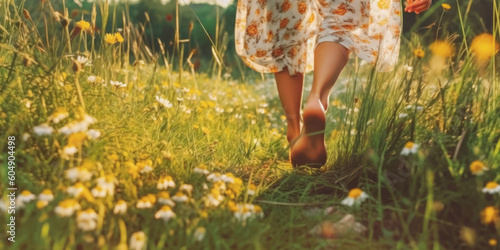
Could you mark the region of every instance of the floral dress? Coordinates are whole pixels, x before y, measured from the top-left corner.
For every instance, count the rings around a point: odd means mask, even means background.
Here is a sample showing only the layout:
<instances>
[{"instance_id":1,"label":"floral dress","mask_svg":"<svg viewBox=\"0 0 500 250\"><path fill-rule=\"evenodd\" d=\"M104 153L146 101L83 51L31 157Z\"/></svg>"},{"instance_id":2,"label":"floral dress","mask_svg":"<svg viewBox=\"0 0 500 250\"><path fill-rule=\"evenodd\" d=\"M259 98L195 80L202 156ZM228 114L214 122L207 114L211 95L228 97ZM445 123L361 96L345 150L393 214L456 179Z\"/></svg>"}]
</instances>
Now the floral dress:
<instances>
[{"instance_id":1,"label":"floral dress","mask_svg":"<svg viewBox=\"0 0 500 250\"><path fill-rule=\"evenodd\" d=\"M291 75L298 73L306 73L313 70L313 52L316 45L326 41L339 43L362 59L372 64L379 71L389 71L393 69L398 59L400 43L401 9L400 0L239 0L236 15L235 38L236 51L247 65L257 71L265 73L273 73L281 71L287 67Z\"/></svg>"}]
</instances>

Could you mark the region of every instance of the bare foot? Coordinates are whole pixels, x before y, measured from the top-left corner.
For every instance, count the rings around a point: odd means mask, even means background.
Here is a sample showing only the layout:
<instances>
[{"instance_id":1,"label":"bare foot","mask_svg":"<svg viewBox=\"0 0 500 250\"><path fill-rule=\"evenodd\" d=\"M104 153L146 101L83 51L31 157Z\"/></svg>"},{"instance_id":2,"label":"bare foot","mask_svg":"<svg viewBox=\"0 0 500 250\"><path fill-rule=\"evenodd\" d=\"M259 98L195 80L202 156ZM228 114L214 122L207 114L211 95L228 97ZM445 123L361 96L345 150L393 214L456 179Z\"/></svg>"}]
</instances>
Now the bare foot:
<instances>
[{"instance_id":1,"label":"bare foot","mask_svg":"<svg viewBox=\"0 0 500 250\"><path fill-rule=\"evenodd\" d=\"M323 106L319 100L306 103L303 114L303 132L297 140L291 149L290 155L291 161L293 166L307 165L311 167L321 167L326 163L327 157L326 147L324 139L325 122L326 122L325 112Z\"/></svg>"}]
</instances>

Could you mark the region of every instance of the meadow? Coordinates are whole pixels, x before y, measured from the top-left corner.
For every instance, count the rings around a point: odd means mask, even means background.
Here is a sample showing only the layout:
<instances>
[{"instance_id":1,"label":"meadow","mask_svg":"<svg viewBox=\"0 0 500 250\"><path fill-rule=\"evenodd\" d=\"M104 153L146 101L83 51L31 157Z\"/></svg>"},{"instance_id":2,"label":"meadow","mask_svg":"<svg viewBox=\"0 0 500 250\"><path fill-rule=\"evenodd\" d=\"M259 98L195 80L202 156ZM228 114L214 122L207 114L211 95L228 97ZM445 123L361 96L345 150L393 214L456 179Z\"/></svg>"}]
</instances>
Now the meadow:
<instances>
[{"instance_id":1,"label":"meadow","mask_svg":"<svg viewBox=\"0 0 500 250\"><path fill-rule=\"evenodd\" d=\"M97 0L91 12L81 12L72 17L64 2L43 0L33 9L24 8L25 1L0 1L0 98L0 148L2 164L0 170L0 223L2 227L0 249L399 249L495 249L500 239L500 93L499 66L500 6L494 0L490 5L494 23L472 30L470 23L481 21L467 16L472 0L467 3L436 1L428 13L440 13L434 25L402 38L399 64L392 73L378 73L369 65L353 57L335 85L328 108L326 134L329 160L321 169L292 168L289 161L285 119L272 75L253 75L244 65L226 66L223 59L227 44L222 33L211 34L213 58L205 71L197 71L192 59L196 51L186 50L192 42L179 35L179 26L172 44L143 35L152 23L134 23L107 2ZM460 30L446 30L449 11L457 10ZM306 76L306 96L311 83L311 74ZM14 235L8 223L15 222ZM115 25L121 19L124 27Z\"/></svg>"}]
</instances>

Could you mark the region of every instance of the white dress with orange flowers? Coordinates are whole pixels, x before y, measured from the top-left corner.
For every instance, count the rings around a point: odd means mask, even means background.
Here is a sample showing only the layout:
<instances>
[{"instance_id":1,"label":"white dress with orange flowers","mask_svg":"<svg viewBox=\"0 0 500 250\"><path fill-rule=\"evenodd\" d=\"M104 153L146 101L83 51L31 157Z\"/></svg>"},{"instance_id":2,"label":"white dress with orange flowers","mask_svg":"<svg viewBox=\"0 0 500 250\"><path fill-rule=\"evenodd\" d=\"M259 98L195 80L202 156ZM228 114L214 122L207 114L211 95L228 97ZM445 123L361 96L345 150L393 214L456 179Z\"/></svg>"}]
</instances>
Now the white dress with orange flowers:
<instances>
[{"instance_id":1,"label":"white dress with orange flowers","mask_svg":"<svg viewBox=\"0 0 500 250\"><path fill-rule=\"evenodd\" d=\"M291 75L298 73L306 73L313 70L313 52L316 45L324 41L337 42L353 52L359 57L375 66L378 71L388 71L392 70L398 59L400 43L401 9L400 0L239 0L237 8L235 32L236 51L246 64L257 71L265 73L272 73L280 71L287 67Z\"/></svg>"}]
</instances>

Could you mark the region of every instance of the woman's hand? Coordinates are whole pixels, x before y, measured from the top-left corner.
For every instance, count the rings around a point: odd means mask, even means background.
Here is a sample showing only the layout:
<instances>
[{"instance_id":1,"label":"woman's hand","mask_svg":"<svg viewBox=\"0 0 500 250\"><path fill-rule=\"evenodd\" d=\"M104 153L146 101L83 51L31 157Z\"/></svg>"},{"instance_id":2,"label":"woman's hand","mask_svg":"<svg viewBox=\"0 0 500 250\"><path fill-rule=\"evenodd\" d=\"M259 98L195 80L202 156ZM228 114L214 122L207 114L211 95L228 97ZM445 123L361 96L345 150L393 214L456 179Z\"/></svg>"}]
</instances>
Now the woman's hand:
<instances>
[{"instance_id":1,"label":"woman's hand","mask_svg":"<svg viewBox=\"0 0 500 250\"><path fill-rule=\"evenodd\" d=\"M408 0L406 3L405 11L409 13L412 12L416 12L414 13L419 14L424 11L430 8L432 1L433 0Z\"/></svg>"}]
</instances>

